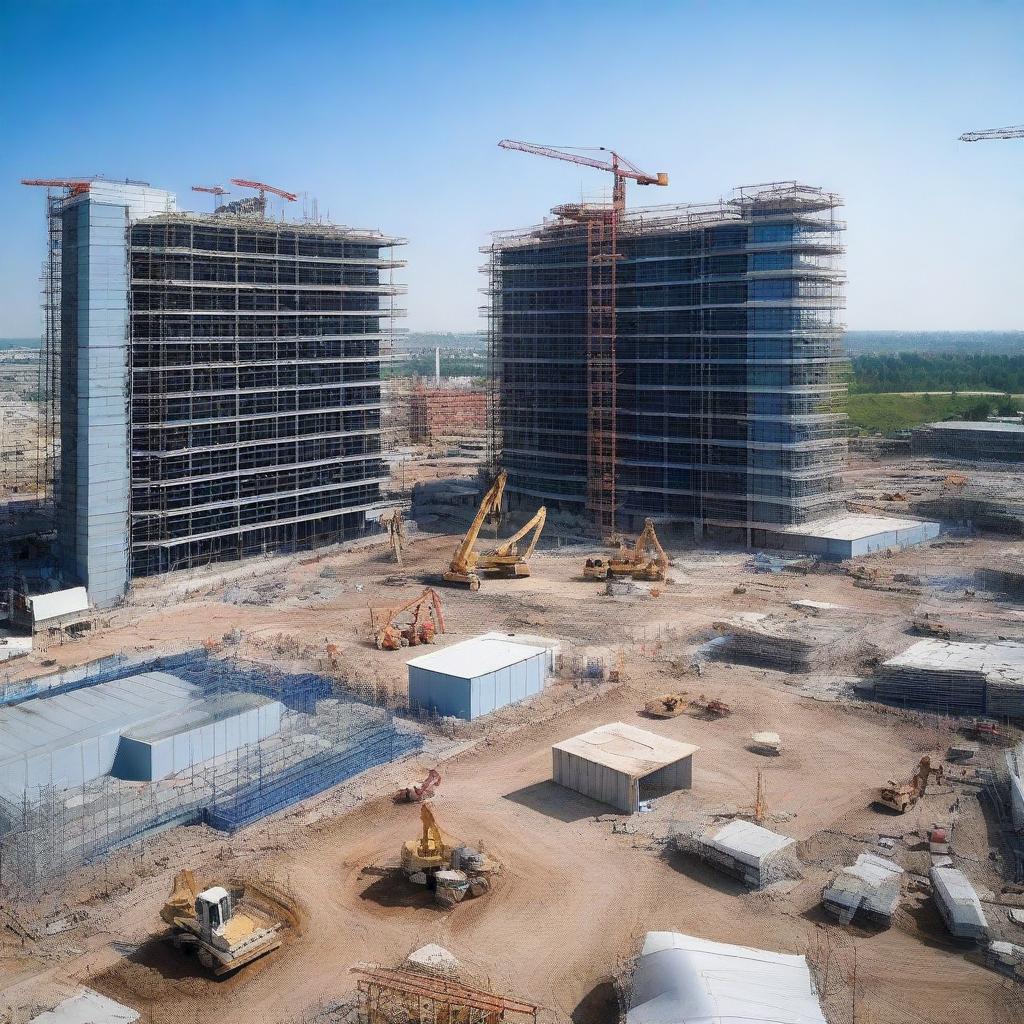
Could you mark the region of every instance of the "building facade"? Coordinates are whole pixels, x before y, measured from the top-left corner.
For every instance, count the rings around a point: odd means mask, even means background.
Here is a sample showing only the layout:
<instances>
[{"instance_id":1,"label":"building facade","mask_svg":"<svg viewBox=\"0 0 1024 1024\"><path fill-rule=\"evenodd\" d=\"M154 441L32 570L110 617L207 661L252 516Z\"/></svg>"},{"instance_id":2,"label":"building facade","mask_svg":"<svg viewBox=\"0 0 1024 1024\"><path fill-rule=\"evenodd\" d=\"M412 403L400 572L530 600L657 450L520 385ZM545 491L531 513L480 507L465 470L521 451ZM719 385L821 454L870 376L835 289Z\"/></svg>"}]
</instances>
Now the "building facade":
<instances>
[{"instance_id":1,"label":"building facade","mask_svg":"<svg viewBox=\"0 0 1024 1024\"><path fill-rule=\"evenodd\" d=\"M100 606L118 600L133 577L280 549L329 543L358 533L382 500L381 485L386 480L381 429L381 361L393 334L394 297L404 289L391 281L391 272L404 264L391 255L398 238L331 225L268 220L260 207L227 208L207 216L175 211L174 195L142 186L92 181L88 189L61 202L61 451L58 497L64 564Z\"/></svg>"},{"instance_id":2,"label":"building facade","mask_svg":"<svg viewBox=\"0 0 1024 1024\"><path fill-rule=\"evenodd\" d=\"M613 285L614 362L603 385L588 364L588 334L609 314L594 310L597 277L608 274L596 260L592 221L601 208L560 207L554 219L534 229L497 234L489 248L489 342L494 384L492 432L495 460L509 472L507 493L525 503L540 501L592 521L595 405L611 398L603 429L615 437L601 442L614 453L615 522L623 529L634 529L645 516L696 528L800 524L835 512L842 504L837 475L846 455L841 311L844 305L838 196L795 183L739 188L731 200L709 205L629 210L618 219Z\"/></svg>"}]
</instances>

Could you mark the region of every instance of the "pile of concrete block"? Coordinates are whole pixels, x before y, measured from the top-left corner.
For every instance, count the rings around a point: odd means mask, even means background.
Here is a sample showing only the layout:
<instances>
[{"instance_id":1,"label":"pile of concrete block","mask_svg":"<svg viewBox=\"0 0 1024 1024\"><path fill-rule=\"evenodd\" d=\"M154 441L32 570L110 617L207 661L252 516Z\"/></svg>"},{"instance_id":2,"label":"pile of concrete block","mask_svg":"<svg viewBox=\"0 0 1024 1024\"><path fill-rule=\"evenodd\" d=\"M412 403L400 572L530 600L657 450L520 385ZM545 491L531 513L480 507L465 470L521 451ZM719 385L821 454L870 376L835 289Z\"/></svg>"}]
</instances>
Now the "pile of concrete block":
<instances>
[{"instance_id":1,"label":"pile of concrete block","mask_svg":"<svg viewBox=\"0 0 1024 1024\"><path fill-rule=\"evenodd\" d=\"M900 904L903 869L892 861L869 853L861 853L853 865L840 870L832 881L823 891L822 902L828 912L843 923L850 923L858 914L868 920L887 927L891 925L893 915Z\"/></svg>"}]
</instances>

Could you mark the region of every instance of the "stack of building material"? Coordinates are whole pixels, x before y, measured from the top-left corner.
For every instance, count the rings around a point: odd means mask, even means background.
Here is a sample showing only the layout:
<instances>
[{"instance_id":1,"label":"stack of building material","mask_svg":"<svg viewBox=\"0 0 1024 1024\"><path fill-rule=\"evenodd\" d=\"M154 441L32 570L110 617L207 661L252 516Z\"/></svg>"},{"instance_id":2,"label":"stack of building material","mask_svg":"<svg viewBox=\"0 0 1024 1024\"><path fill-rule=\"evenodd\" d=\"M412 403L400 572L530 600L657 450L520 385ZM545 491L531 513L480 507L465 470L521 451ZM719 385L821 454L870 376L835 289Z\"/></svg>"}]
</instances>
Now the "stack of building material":
<instances>
[{"instance_id":1,"label":"stack of building material","mask_svg":"<svg viewBox=\"0 0 1024 1024\"><path fill-rule=\"evenodd\" d=\"M814 982L805 957L714 942L674 932L648 932L631 980L626 1024L807 1024L826 1024Z\"/></svg>"},{"instance_id":2,"label":"stack of building material","mask_svg":"<svg viewBox=\"0 0 1024 1024\"><path fill-rule=\"evenodd\" d=\"M868 853L861 853L853 865L843 868L823 891L822 901L826 910L843 923L849 923L858 913L873 922L889 926L900 901L903 869L890 860Z\"/></svg>"},{"instance_id":3,"label":"stack of building material","mask_svg":"<svg viewBox=\"0 0 1024 1024\"><path fill-rule=\"evenodd\" d=\"M757 888L788 878L799 877L799 867L792 850L794 840L766 829L752 822L738 819L721 826L712 826L696 836L679 835L676 842L680 849L694 854L704 861L737 878L750 887Z\"/></svg>"},{"instance_id":4,"label":"stack of building material","mask_svg":"<svg viewBox=\"0 0 1024 1024\"><path fill-rule=\"evenodd\" d=\"M883 700L961 715L994 715L1016 717L1024 716L1024 644L1010 641L969 643L926 638L917 642L900 655L885 662L880 668L875 687L876 696Z\"/></svg>"},{"instance_id":5,"label":"stack of building material","mask_svg":"<svg viewBox=\"0 0 1024 1024\"><path fill-rule=\"evenodd\" d=\"M989 926L980 901L971 883L959 869L947 867L932 867L930 874L934 898L939 911L950 933L958 938L980 941L987 939Z\"/></svg>"},{"instance_id":6,"label":"stack of building material","mask_svg":"<svg viewBox=\"0 0 1024 1024\"><path fill-rule=\"evenodd\" d=\"M859 623L843 622L826 622L806 617L795 618L769 617L754 619L747 617L735 617L714 623L714 628L730 639L718 649L718 656L731 660L762 665L786 671L808 671L835 666L855 649L863 630Z\"/></svg>"}]
</instances>

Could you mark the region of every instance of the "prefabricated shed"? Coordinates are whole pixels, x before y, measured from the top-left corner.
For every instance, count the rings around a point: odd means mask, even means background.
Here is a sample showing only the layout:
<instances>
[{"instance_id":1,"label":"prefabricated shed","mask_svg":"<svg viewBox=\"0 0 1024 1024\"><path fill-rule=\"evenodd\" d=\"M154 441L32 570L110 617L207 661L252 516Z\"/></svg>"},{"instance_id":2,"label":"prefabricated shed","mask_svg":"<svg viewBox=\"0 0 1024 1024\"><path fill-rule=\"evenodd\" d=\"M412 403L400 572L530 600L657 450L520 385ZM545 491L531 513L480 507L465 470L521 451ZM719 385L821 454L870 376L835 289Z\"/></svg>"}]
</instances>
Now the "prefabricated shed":
<instances>
[{"instance_id":1,"label":"prefabricated shed","mask_svg":"<svg viewBox=\"0 0 1024 1024\"><path fill-rule=\"evenodd\" d=\"M541 692L545 684L549 654L547 648L487 636L472 638L408 661L408 686L411 705L440 715L472 720Z\"/></svg>"},{"instance_id":2,"label":"prefabricated shed","mask_svg":"<svg viewBox=\"0 0 1024 1024\"><path fill-rule=\"evenodd\" d=\"M554 745L552 749L554 782L629 814L638 811L641 799L692 786L692 755L701 748L691 744L678 742L620 722L604 725Z\"/></svg>"}]
</instances>

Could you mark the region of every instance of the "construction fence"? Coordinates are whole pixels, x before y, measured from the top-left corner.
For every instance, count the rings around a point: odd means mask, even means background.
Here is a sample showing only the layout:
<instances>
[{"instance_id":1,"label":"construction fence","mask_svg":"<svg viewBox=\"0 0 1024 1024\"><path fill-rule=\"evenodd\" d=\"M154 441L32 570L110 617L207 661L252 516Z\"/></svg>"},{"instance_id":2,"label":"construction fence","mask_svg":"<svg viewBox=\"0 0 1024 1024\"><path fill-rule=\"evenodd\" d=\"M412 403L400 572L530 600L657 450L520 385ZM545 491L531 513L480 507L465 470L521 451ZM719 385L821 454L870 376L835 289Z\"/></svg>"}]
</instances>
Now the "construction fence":
<instances>
[{"instance_id":1,"label":"construction fence","mask_svg":"<svg viewBox=\"0 0 1024 1024\"><path fill-rule=\"evenodd\" d=\"M141 662L127 658L108 658L87 670L70 673L45 692L50 695L123 677L127 672L166 671L198 687L204 696L215 698L231 693L254 693L282 702L286 709L279 732L160 781L139 783L106 776L70 789L56 784L26 790L20 803L0 797L0 886L13 895L58 879L70 871L164 827L205 824L229 833L325 790L376 765L391 761L422 747L423 736L411 726L398 724L390 710L365 704L337 690L332 680L315 674L286 674L234 657L216 657L203 649Z\"/></svg>"}]
</instances>

